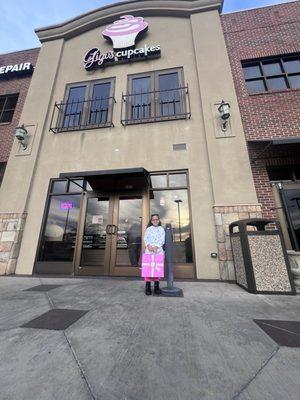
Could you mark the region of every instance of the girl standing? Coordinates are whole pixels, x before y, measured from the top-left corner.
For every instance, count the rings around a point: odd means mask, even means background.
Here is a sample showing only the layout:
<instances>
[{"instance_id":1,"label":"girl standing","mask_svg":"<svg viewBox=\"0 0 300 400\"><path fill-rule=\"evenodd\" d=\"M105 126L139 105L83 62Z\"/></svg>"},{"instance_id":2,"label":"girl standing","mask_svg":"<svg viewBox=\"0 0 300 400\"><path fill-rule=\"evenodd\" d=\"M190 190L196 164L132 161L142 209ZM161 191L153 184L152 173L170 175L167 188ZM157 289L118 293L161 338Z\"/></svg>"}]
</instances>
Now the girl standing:
<instances>
[{"instance_id":1,"label":"girl standing","mask_svg":"<svg viewBox=\"0 0 300 400\"><path fill-rule=\"evenodd\" d=\"M159 254L164 253L163 246L165 242L165 231L161 225L161 222L158 214L152 214L144 236L145 249L145 253L148 254L154 253ZM162 293L159 287L159 278L144 277L145 283L145 295L152 295L151 285L151 281L154 281L154 293L158 294Z\"/></svg>"}]
</instances>

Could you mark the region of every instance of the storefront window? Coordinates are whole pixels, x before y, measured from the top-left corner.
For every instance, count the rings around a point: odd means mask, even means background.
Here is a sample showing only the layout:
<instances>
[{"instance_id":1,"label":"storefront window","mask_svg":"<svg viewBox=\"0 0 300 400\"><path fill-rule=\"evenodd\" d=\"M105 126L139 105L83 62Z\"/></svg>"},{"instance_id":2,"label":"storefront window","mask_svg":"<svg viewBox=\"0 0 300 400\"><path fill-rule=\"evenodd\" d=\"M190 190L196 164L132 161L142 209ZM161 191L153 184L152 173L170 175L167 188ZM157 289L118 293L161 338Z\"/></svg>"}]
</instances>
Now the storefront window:
<instances>
[{"instance_id":1,"label":"storefront window","mask_svg":"<svg viewBox=\"0 0 300 400\"><path fill-rule=\"evenodd\" d=\"M70 181L69 186L69 188L68 192L74 193L78 193L82 192L84 183L83 179L77 179L73 181Z\"/></svg>"},{"instance_id":2,"label":"storefront window","mask_svg":"<svg viewBox=\"0 0 300 400\"><path fill-rule=\"evenodd\" d=\"M169 174L169 186L172 187L186 187L187 185L187 183L186 174Z\"/></svg>"},{"instance_id":3,"label":"storefront window","mask_svg":"<svg viewBox=\"0 0 300 400\"><path fill-rule=\"evenodd\" d=\"M72 261L74 252L78 221L81 195L54 195L50 197L50 202L44 230L39 253L39 261Z\"/></svg>"},{"instance_id":4,"label":"storefront window","mask_svg":"<svg viewBox=\"0 0 300 400\"><path fill-rule=\"evenodd\" d=\"M162 225L171 224L173 229L174 249L174 263L193 263L193 258L190 219L188 195L188 189L171 189L171 182L175 186L186 186L186 173L183 174L169 174L169 186L164 190L151 190L150 199L150 214L159 214L161 219ZM154 174L151 179L156 176Z\"/></svg>"},{"instance_id":5,"label":"storefront window","mask_svg":"<svg viewBox=\"0 0 300 400\"><path fill-rule=\"evenodd\" d=\"M151 177L151 187L154 188L162 188L167 187L167 175L154 175L152 176Z\"/></svg>"},{"instance_id":6,"label":"storefront window","mask_svg":"<svg viewBox=\"0 0 300 400\"><path fill-rule=\"evenodd\" d=\"M51 192L54 193L65 193L67 190L67 181L65 180L56 180L58 181L53 181L52 186Z\"/></svg>"}]
</instances>

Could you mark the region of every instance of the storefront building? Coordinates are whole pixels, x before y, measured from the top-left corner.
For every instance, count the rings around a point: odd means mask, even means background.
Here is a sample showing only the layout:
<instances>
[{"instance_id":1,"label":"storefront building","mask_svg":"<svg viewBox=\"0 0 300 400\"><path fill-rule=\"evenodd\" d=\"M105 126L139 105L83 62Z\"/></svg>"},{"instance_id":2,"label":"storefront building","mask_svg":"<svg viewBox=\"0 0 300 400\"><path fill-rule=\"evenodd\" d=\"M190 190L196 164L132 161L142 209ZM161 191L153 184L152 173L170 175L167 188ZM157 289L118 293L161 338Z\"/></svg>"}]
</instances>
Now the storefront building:
<instances>
[{"instance_id":1,"label":"storefront building","mask_svg":"<svg viewBox=\"0 0 300 400\"><path fill-rule=\"evenodd\" d=\"M261 207L257 200L237 98L220 18L222 1L200 0L178 1L125 1L107 6L61 24L37 30L42 45L20 120L27 132L22 143L15 140L4 177L0 199L1 219L1 274L54 274L139 276L138 262L143 235L151 213L160 213L163 225L171 223L174 230L175 276L185 278L235 280L228 228L229 223L240 218L261 217ZM230 117L226 107L230 104Z\"/></svg>"},{"instance_id":2,"label":"storefront building","mask_svg":"<svg viewBox=\"0 0 300 400\"><path fill-rule=\"evenodd\" d=\"M4 54L0 54L0 144L0 186L2 181L6 166L12 146L15 133L15 129L18 123L30 83L35 64L38 56L39 48L32 49L9 53Z\"/></svg>"},{"instance_id":3,"label":"storefront building","mask_svg":"<svg viewBox=\"0 0 300 400\"><path fill-rule=\"evenodd\" d=\"M224 15L221 18L225 38L232 70L246 138L254 181L259 203L262 205L262 213L265 218L274 218L280 220L285 242L292 264L298 259L298 268L300 268L300 127L299 119L300 101L300 1L295 2Z\"/></svg>"}]
</instances>

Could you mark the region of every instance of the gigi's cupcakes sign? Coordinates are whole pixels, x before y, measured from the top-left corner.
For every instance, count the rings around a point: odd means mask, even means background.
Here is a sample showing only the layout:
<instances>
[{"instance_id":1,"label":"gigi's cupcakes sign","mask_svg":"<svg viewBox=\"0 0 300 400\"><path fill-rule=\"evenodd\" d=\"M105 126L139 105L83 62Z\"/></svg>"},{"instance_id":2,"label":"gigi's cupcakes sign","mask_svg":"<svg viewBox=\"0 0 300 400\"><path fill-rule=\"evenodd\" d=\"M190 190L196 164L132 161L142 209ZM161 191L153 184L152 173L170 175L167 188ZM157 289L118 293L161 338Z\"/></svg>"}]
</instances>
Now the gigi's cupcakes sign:
<instances>
[{"instance_id":1,"label":"gigi's cupcakes sign","mask_svg":"<svg viewBox=\"0 0 300 400\"><path fill-rule=\"evenodd\" d=\"M148 23L141 17L135 17L131 15L126 15L119 18L121 19L106 27L102 34L104 38L111 42L114 50L104 53L101 52L99 48L93 48L87 52L84 58L84 66L87 71L94 68L103 68L108 64L113 64L142 60L150 58L159 57L161 53L160 45L149 46L146 44L140 48L134 48L137 41L148 29Z\"/></svg>"}]
</instances>

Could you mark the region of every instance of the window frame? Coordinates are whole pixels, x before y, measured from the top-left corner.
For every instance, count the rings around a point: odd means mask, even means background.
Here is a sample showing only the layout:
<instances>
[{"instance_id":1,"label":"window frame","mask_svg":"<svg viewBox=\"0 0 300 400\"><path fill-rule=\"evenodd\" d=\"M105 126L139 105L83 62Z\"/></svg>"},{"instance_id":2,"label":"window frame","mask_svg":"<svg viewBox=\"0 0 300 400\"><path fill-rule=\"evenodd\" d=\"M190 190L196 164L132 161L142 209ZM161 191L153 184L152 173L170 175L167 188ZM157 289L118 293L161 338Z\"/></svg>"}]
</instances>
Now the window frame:
<instances>
[{"instance_id":1,"label":"window frame","mask_svg":"<svg viewBox=\"0 0 300 400\"><path fill-rule=\"evenodd\" d=\"M241 63L244 79L247 89L249 95L262 94L278 92L292 90L300 90L300 87L294 87L292 86L289 78L295 76L300 76L300 66L298 72L293 72L289 73L285 68L285 62L288 61L299 60L300 65L300 54L296 53L295 54L281 55L256 59L248 60L242 60ZM273 75L267 74L264 71L263 66L266 64L270 64L273 63L279 63L281 70L281 74L277 73ZM278 89L271 89L268 80L274 78L283 78L286 84L286 88ZM244 72L244 68L250 67L253 66L259 66L260 75L253 78L246 78ZM255 81L262 81L264 85L265 89L264 91L257 91L251 92L248 87L248 82L253 82Z\"/></svg>"},{"instance_id":2,"label":"window frame","mask_svg":"<svg viewBox=\"0 0 300 400\"><path fill-rule=\"evenodd\" d=\"M128 99L125 105L125 123L126 125L160 121L182 119L190 118L190 112L187 112L188 109L187 100L188 91L183 94L182 90L186 87L183 68L182 66L176 67L151 71L148 71L141 73L127 75L127 88L126 95ZM159 75L178 73L179 91L181 110L180 114L160 115L159 110L159 104L158 100L160 91L159 88ZM150 77L151 81L151 92L149 92L151 99L151 114L150 118L146 118L132 119L131 112L132 103L131 99L132 91L132 80L143 77ZM121 116L121 123L123 124L124 120Z\"/></svg>"},{"instance_id":3,"label":"window frame","mask_svg":"<svg viewBox=\"0 0 300 400\"><path fill-rule=\"evenodd\" d=\"M94 129L103 127L112 126L113 110L114 99L115 89L115 85L116 77L108 77L108 78L93 80L74 82L66 84L62 104L63 108L59 114L58 120L57 124L59 132L69 131L73 131L85 129ZM100 84L104 84L106 83L110 83L110 90L108 100L108 111L107 115L106 122L101 124L96 124L88 123L88 120L91 107L88 102L92 100L93 90L95 85ZM81 119L79 125L69 126L64 127L65 111L71 89L79 86L85 86L85 92L83 108Z\"/></svg>"},{"instance_id":4,"label":"window frame","mask_svg":"<svg viewBox=\"0 0 300 400\"><path fill-rule=\"evenodd\" d=\"M14 114L17 107L18 102L20 93L8 93L10 94L0 95L0 101L2 97L4 100L3 108L0 108L0 125L9 124L13 121ZM11 97L16 97L16 103L14 108L5 108L6 105L8 100ZM8 112L6 111L13 111L12 116L10 121L4 121L2 122L1 120L4 112Z\"/></svg>"}]
</instances>

